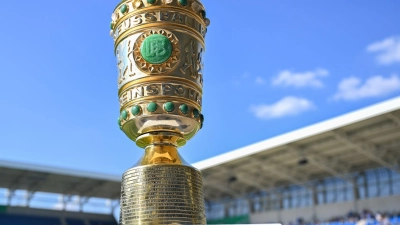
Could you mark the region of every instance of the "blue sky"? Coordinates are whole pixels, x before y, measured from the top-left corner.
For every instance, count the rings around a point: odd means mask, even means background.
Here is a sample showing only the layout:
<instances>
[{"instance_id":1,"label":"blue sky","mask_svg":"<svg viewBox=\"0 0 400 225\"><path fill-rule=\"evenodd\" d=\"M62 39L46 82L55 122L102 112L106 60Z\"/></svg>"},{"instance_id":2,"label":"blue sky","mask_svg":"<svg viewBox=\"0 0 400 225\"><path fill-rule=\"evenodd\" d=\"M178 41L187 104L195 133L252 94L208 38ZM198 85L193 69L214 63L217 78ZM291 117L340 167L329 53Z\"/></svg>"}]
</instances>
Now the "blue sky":
<instances>
[{"instance_id":1,"label":"blue sky","mask_svg":"<svg viewBox=\"0 0 400 225\"><path fill-rule=\"evenodd\" d=\"M211 23L206 40L203 107L205 118L204 128L180 151L184 158L192 163L354 110L397 96L400 92L400 28L396 21L400 21L400 1L308 1L268 1L204 0ZM120 131L116 122L119 114L116 61L113 52L113 42L109 35L109 26L112 11L118 1L22 1L4 1L0 10L3 19L0 47L0 106L0 159L119 175L136 162L143 152Z\"/></svg>"}]
</instances>

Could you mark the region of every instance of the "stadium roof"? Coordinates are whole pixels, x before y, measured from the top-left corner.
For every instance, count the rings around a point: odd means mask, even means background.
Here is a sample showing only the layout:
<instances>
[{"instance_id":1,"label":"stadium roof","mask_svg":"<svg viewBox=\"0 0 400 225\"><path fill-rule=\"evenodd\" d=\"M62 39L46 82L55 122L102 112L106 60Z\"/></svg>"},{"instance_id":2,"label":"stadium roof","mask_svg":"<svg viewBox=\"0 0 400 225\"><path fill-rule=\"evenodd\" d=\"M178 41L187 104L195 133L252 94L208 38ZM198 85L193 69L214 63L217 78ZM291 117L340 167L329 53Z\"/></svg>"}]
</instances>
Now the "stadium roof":
<instances>
[{"instance_id":1,"label":"stadium roof","mask_svg":"<svg viewBox=\"0 0 400 225\"><path fill-rule=\"evenodd\" d=\"M400 152L400 96L393 99L334 118L257 143L194 164L194 166L202 171L204 183L205 200L213 200L228 197L240 197L247 193L255 193L263 191L271 191L275 188L290 185L299 185L311 188L310 182L320 179L333 176L351 180L350 174L377 167L385 167L399 172Z\"/></svg>"},{"instance_id":2,"label":"stadium roof","mask_svg":"<svg viewBox=\"0 0 400 225\"><path fill-rule=\"evenodd\" d=\"M41 192L56 193L68 195L76 195L90 197L95 197L111 199L119 199L120 195L121 180L121 176L116 176L65 169L27 164L5 161L0 161L0 187L15 190L26 190L34 192Z\"/></svg>"}]
</instances>

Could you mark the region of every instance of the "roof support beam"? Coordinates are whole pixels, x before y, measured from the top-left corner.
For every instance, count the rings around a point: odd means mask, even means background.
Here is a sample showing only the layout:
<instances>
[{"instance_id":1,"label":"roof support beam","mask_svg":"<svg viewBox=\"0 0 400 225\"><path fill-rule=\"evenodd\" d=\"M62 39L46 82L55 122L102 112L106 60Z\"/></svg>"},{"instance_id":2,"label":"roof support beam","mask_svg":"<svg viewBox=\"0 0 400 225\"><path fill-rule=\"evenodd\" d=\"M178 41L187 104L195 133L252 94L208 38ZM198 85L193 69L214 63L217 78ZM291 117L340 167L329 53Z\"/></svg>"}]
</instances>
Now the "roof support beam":
<instances>
[{"instance_id":1,"label":"roof support beam","mask_svg":"<svg viewBox=\"0 0 400 225\"><path fill-rule=\"evenodd\" d=\"M25 194L26 206L27 207L29 208L30 206L31 201L35 194L35 191L27 191L26 196Z\"/></svg>"},{"instance_id":2,"label":"roof support beam","mask_svg":"<svg viewBox=\"0 0 400 225\"><path fill-rule=\"evenodd\" d=\"M203 194L206 202L207 201L210 199L216 199L217 197L215 193L216 192L213 192L209 189L212 189L212 187L206 187L204 184L203 182Z\"/></svg>"},{"instance_id":3,"label":"roof support beam","mask_svg":"<svg viewBox=\"0 0 400 225\"><path fill-rule=\"evenodd\" d=\"M392 120L392 121L396 123L397 126L400 126L400 118L393 114L394 113L390 113L386 115L388 116L387 117Z\"/></svg>"},{"instance_id":4,"label":"roof support beam","mask_svg":"<svg viewBox=\"0 0 400 225\"><path fill-rule=\"evenodd\" d=\"M239 171L234 169L231 170L223 167L221 167L220 169L219 167L219 172L224 173L233 173L238 179L238 181L248 186L250 186L256 188L259 192L266 191L270 191L272 185L263 185L262 183L262 179L259 177L255 177L252 175L245 173ZM228 187L217 183L206 183L206 179L203 179L204 185L210 186L233 197L237 198L242 196L243 191L239 191L239 193ZM215 195L214 192L212 195L216 196ZM209 193L206 194L209 196Z\"/></svg>"},{"instance_id":5,"label":"roof support beam","mask_svg":"<svg viewBox=\"0 0 400 225\"><path fill-rule=\"evenodd\" d=\"M271 190L271 186L273 186L273 184L267 185L269 186L264 186L261 181L260 178L257 178L251 175L242 173L237 173L238 177L239 175L239 180L245 183L250 186L257 188L260 192L266 191L270 191Z\"/></svg>"},{"instance_id":6,"label":"roof support beam","mask_svg":"<svg viewBox=\"0 0 400 225\"><path fill-rule=\"evenodd\" d=\"M398 127L400 127L400 118L394 114L392 113L390 113L386 116L389 118L394 122L395 122ZM400 161L399 163L400 158L400 154L395 155L392 159L391 157L392 163L393 164L398 168L400 168ZM396 144L397 146L397 143Z\"/></svg>"},{"instance_id":7,"label":"roof support beam","mask_svg":"<svg viewBox=\"0 0 400 225\"><path fill-rule=\"evenodd\" d=\"M242 182L247 185L250 186L257 188L260 192L262 191L266 191L271 188L262 185L262 184L258 183L260 182L260 178L259 177L255 177L249 174L244 173L236 170L235 169L231 170L226 169L226 168L223 167L219 170L226 173L229 172L233 172L237 176L239 181Z\"/></svg>"},{"instance_id":8,"label":"roof support beam","mask_svg":"<svg viewBox=\"0 0 400 225\"><path fill-rule=\"evenodd\" d=\"M204 178L203 181L204 186L210 186L223 192L228 194L229 195L233 196L232 197L238 198L241 196L235 192L231 189L222 185L211 182L207 182Z\"/></svg>"},{"instance_id":9,"label":"roof support beam","mask_svg":"<svg viewBox=\"0 0 400 225\"><path fill-rule=\"evenodd\" d=\"M277 164L270 161L263 161L257 158L253 157L252 158L251 160L257 164L257 165L263 169L271 172L279 176L284 179L288 180L297 185L302 186L309 188L309 185L304 181L297 178L295 177L298 177L291 174L294 174L289 171L289 170L278 165Z\"/></svg>"},{"instance_id":10,"label":"roof support beam","mask_svg":"<svg viewBox=\"0 0 400 225\"><path fill-rule=\"evenodd\" d=\"M340 161L336 158L332 158L323 156L319 154L311 153L313 154L308 155L304 153L306 150L310 150L314 149L311 147L307 147L302 149L297 147L296 147L291 146L287 148L295 155L294 152L303 152L305 158L307 158L312 164L320 169L325 171L334 176L336 176L342 178L342 179L350 181L351 179L347 177L350 170L351 166L344 162Z\"/></svg>"},{"instance_id":11,"label":"roof support beam","mask_svg":"<svg viewBox=\"0 0 400 225\"><path fill-rule=\"evenodd\" d=\"M338 159L337 157L328 157L313 153L311 156L307 157L313 165L326 172L332 175L333 176L338 177L344 180L351 181L351 179L349 176L349 172L351 169L351 165Z\"/></svg>"},{"instance_id":12,"label":"roof support beam","mask_svg":"<svg viewBox=\"0 0 400 225\"><path fill-rule=\"evenodd\" d=\"M29 174L29 171L23 171L16 176L15 177L10 183L7 188L13 190L19 189L17 188L19 187L22 180L23 179Z\"/></svg>"},{"instance_id":13,"label":"roof support beam","mask_svg":"<svg viewBox=\"0 0 400 225\"><path fill-rule=\"evenodd\" d=\"M12 202L13 197L14 199L15 194L15 190L13 189L7 189L7 205L10 206Z\"/></svg>"},{"instance_id":14,"label":"roof support beam","mask_svg":"<svg viewBox=\"0 0 400 225\"><path fill-rule=\"evenodd\" d=\"M83 212L83 208L84 204L88 203L88 202L90 199L90 197L85 197L79 196L79 211L82 212Z\"/></svg>"},{"instance_id":15,"label":"roof support beam","mask_svg":"<svg viewBox=\"0 0 400 225\"><path fill-rule=\"evenodd\" d=\"M333 161L331 161L327 159L324 157L315 155L308 158L313 165L326 172L336 177L338 177L344 180L350 181L351 180L348 176L348 172L339 171L336 166L339 163L335 162L336 159L332 159ZM349 169L344 169L347 171L349 171Z\"/></svg>"},{"instance_id":16,"label":"roof support beam","mask_svg":"<svg viewBox=\"0 0 400 225\"><path fill-rule=\"evenodd\" d=\"M114 213L118 206L120 206L120 200L111 200L111 205L110 203L111 209L111 213L109 214L114 214Z\"/></svg>"},{"instance_id":17,"label":"roof support beam","mask_svg":"<svg viewBox=\"0 0 400 225\"><path fill-rule=\"evenodd\" d=\"M337 131L333 131L332 133L337 140L350 147L361 154L374 161L382 166L390 169L394 171L399 172L399 168L391 163L388 162L382 158L383 154L385 153L385 149L380 149L378 153L378 149L375 145L364 142L356 141L352 140L349 136L341 132Z\"/></svg>"},{"instance_id":18,"label":"roof support beam","mask_svg":"<svg viewBox=\"0 0 400 225\"><path fill-rule=\"evenodd\" d=\"M66 211L67 205L70 201L71 203L72 197L72 195L64 195L64 194L60 197L62 197L62 211Z\"/></svg>"},{"instance_id":19,"label":"roof support beam","mask_svg":"<svg viewBox=\"0 0 400 225\"><path fill-rule=\"evenodd\" d=\"M42 174L44 175L40 178L42 179L38 179L29 185L27 189L29 189L27 190L34 193L41 189L40 188L43 184L42 180L48 179L46 178L50 175L47 173L46 174Z\"/></svg>"},{"instance_id":20,"label":"roof support beam","mask_svg":"<svg viewBox=\"0 0 400 225\"><path fill-rule=\"evenodd\" d=\"M397 170L393 170L399 172L400 172L400 153L396 153L398 154L391 154L384 159L390 164L393 165L394 168L397 168Z\"/></svg>"},{"instance_id":21,"label":"roof support beam","mask_svg":"<svg viewBox=\"0 0 400 225\"><path fill-rule=\"evenodd\" d=\"M89 182L91 181L89 179L81 178L79 180L78 178L76 182L72 182L68 185L65 185L60 192L61 194L66 195L76 194L78 193L73 193L79 186Z\"/></svg>"},{"instance_id":22,"label":"roof support beam","mask_svg":"<svg viewBox=\"0 0 400 225\"><path fill-rule=\"evenodd\" d=\"M95 191L96 189L105 184L106 184L106 182L102 180L98 181L97 182L86 189L82 191L79 191L79 195L82 196L87 196L91 194L91 192Z\"/></svg>"}]
</instances>

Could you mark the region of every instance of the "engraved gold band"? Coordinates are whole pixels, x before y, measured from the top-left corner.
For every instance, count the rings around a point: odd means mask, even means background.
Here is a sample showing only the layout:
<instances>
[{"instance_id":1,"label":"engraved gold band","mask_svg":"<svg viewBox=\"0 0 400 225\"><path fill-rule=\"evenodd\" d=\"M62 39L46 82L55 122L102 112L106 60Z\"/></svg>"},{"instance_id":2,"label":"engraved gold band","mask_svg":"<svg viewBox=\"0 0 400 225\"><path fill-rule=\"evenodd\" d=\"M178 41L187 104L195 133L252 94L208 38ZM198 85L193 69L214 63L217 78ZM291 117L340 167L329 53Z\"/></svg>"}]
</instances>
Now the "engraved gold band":
<instances>
[{"instance_id":1,"label":"engraved gold band","mask_svg":"<svg viewBox=\"0 0 400 225\"><path fill-rule=\"evenodd\" d=\"M153 6L150 8L145 8L136 10L125 15L118 19L117 24L116 22L115 27L117 26L125 20L125 19L138 14L145 13L150 11L161 10L175 10L179 12L190 14L192 16L200 23L205 27L206 27L206 25L202 18L198 15L196 14L192 11L182 8L171 6ZM122 4L125 2L121 2L116 8L114 11L115 13L118 9L120 4Z\"/></svg>"},{"instance_id":2,"label":"engraved gold band","mask_svg":"<svg viewBox=\"0 0 400 225\"><path fill-rule=\"evenodd\" d=\"M155 166L147 166L135 167L125 172L123 176L121 199L122 208L127 210L121 210L122 224L154 224L154 221L159 221L168 220L183 224L205 224L205 219L202 189L201 173L197 170L191 167L175 165L165 165ZM186 191L176 190L175 186L183 187ZM157 203L155 211L148 209ZM144 193L148 195L148 198L143 198ZM133 186L136 187L132 192L131 190ZM187 202L190 198L190 203Z\"/></svg>"},{"instance_id":3,"label":"engraved gold band","mask_svg":"<svg viewBox=\"0 0 400 225\"><path fill-rule=\"evenodd\" d=\"M163 76L158 75L150 76L149 74L149 76L130 81L121 86L118 91L118 96L120 96L122 92L131 87L139 84L159 82L178 83L182 83L195 89L201 94L203 94L202 87L198 84L186 78L171 76Z\"/></svg>"},{"instance_id":4,"label":"engraved gold band","mask_svg":"<svg viewBox=\"0 0 400 225\"><path fill-rule=\"evenodd\" d=\"M152 23L150 24L146 24L138 26L134 28L129 29L122 34L115 40L114 53L115 54L116 54L116 50L121 41L133 34L136 33L143 31L150 28L157 28L161 26L162 26L160 22L159 24ZM167 28L178 29L183 29L186 31L182 31L187 34L188 34L200 42L205 50L205 45L204 40L200 35L196 34L197 31L185 25L173 24L167 24L167 23L163 25L163 27ZM184 29L188 29L191 31L187 31Z\"/></svg>"}]
</instances>

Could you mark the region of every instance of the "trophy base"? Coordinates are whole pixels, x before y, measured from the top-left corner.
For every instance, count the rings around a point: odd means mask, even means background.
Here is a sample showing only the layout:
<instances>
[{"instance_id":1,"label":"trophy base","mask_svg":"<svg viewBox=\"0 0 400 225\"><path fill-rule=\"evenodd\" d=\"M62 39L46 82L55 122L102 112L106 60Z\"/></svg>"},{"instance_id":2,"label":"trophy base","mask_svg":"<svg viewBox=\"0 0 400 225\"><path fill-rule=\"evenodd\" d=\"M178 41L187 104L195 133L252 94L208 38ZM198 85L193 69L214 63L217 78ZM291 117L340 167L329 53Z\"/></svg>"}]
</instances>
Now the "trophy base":
<instances>
[{"instance_id":1,"label":"trophy base","mask_svg":"<svg viewBox=\"0 0 400 225\"><path fill-rule=\"evenodd\" d=\"M142 225L167 224L206 224L202 183L202 179L200 171L190 166L178 165L161 164L157 165L150 165L134 167L126 171L123 175L121 197L121 204L120 225L134 225L138 224Z\"/></svg>"}]
</instances>

